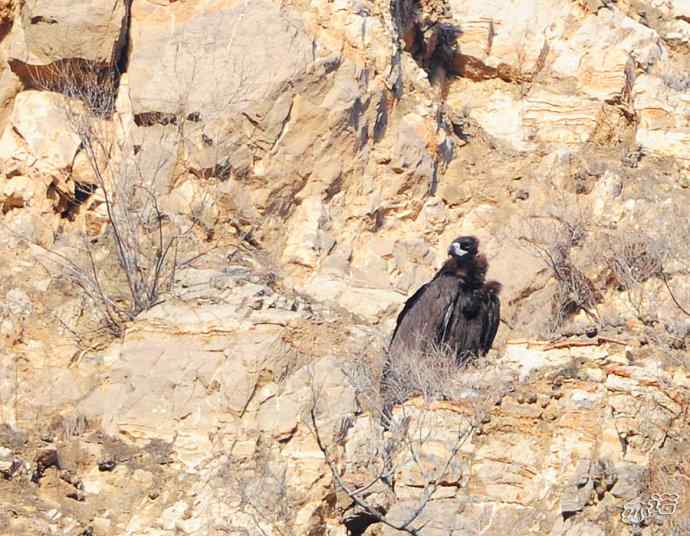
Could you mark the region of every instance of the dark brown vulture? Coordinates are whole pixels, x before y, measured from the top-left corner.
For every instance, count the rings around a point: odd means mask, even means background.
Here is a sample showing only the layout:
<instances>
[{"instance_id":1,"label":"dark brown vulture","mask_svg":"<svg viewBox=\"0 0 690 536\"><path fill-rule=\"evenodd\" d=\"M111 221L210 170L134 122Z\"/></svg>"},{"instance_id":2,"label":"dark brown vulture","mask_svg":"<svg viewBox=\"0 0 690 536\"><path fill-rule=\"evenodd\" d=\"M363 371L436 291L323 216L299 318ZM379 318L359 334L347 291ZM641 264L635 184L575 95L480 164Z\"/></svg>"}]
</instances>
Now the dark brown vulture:
<instances>
[{"instance_id":1,"label":"dark brown vulture","mask_svg":"<svg viewBox=\"0 0 690 536\"><path fill-rule=\"evenodd\" d=\"M420 288L408 299L398 317L396 327L391 340L382 378L382 392L386 398L386 382L391 361L404 352L418 352L422 354L434 348L444 348L456 356L457 362L461 364L478 355L485 355L491 347L497 332L500 318L500 302L498 296L501 286L497 281L484 281L488 265L485 256L478 254L479 240L472 236L461 236L452 242L448 250L449 257L434 277Z\"/></svg>"}]
</instances>

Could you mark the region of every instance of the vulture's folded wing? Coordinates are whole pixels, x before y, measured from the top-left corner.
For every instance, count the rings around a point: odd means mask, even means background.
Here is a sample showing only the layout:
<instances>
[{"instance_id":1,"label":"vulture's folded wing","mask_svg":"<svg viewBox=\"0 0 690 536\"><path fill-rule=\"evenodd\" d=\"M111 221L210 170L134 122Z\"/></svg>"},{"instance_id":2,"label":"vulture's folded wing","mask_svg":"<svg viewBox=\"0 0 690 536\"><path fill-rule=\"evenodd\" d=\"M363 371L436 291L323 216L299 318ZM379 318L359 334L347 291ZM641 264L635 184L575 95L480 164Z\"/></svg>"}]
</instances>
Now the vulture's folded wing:
<instances>
[{"instance_id":1,"label":"vulture's folded wing","mask_svg":"<svg viewBox=\"0 0 690 536\"><path fill-rule=\"evenodd\" d=\"M486 292L480 308L480 316L482 320L481 350L482 354L486 354L491 348L498 330L500 319L500 301L498 295L493 292Z\"/></svg>"},{"instance_id":2,"label":"vulture's folded wing","mask_svg":"<svg viewBox=\"0 0 690 536\"><path fill-rule=\"evenodd\" d=\"M458 292L458 287L456 278L449 275L443 275L434 279L417 290L413 296L408 299L398 317L396 327L392 337L389 349L390 352L400 351L403 347L409 350L424 350L441 343L444 326L449 320L448 315L452 311Z\"/></svg>"}]
</instances>

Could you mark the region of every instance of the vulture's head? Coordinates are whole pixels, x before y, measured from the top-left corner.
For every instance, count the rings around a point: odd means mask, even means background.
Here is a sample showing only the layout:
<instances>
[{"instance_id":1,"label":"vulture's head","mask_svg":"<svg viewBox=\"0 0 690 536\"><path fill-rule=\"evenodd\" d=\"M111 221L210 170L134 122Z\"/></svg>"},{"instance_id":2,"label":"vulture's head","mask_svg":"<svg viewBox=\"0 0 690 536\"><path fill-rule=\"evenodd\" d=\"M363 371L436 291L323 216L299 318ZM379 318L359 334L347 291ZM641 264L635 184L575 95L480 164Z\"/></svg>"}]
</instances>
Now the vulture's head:
<instances>
[{"instance_id":1,"label":"vulture's head","mask_svg":"<svg viewBox=\"0 0 690 536\"><path fill-rule=\"evenodd\" d=\"M455 239L450 245L448 251L449 255L459 260L467 260L477 255L479 244L479 240L473 236L462 236Z\"/></svg>"}]
</instances>

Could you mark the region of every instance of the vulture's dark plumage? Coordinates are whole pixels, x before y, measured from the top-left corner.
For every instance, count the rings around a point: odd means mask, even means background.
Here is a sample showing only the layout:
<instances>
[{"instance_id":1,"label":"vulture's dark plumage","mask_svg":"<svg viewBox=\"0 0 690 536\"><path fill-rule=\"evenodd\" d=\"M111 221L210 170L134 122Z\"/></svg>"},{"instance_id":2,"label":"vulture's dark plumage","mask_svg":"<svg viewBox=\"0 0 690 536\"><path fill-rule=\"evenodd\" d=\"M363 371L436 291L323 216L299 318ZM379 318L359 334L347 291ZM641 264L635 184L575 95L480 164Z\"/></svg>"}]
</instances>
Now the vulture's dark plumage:
<instances>
[{"instance_id":1,"label":"vulture's dark plumage","mask_svg":"<svg viewBox=\"0 0 690 536\"><path fill-rule=\"evenodd\" d=\"M448 250L449 258L431 280L420 288L408 299L398 317L396 327L391 340L382 379L382 387L385 395L387 374L392 360L403 352L424 352L436 348L445 349L456 356L459 365L475 356L486 354L491 347L497 332L500 318L500 302L498 296L501 286L497 281L484 281L488 265L485 256L478 254L479 240L471 236L462 236L453 241Z\"/></svg>"}]
</instances>

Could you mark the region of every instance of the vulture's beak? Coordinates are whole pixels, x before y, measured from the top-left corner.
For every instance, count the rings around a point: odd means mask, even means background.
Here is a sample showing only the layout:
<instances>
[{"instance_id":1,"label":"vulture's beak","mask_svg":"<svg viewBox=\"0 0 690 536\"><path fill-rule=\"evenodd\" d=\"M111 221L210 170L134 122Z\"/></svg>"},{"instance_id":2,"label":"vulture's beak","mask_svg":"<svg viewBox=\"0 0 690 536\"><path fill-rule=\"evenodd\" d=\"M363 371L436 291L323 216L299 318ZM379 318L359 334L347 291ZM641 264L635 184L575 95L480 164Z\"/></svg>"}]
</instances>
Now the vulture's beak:
<instances>
[{"instance_id":1,"label":"vulture's beak","mask_svg":"<svg viewBox=\"0 0 690 536\"><path fill-rule=\"evenodd\" d=\"M460 257L468 253L467 252L467 251L463 249L462 248L459 243L455 242L453 242L450 247L449 249L449 253L454 255L458 257Z\"/></svg>"}]
</instances>

